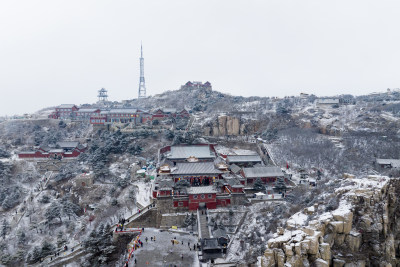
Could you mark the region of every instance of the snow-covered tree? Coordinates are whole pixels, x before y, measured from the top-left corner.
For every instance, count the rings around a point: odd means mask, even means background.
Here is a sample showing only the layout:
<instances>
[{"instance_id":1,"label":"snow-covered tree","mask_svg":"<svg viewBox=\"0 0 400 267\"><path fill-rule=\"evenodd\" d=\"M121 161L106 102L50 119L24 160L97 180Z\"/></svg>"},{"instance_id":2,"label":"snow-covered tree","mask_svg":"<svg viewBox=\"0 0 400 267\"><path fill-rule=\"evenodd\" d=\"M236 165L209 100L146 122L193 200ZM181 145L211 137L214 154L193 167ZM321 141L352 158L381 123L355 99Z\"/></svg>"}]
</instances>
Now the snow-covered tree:
<instances>
[{"instance_id":1,"label":"snow-covered tree","mask_svg":"<svg viewBox=\"0 0 400 267\"><path fill-rule=\"evenodd\" d=\"M57 247L60 248L66 244L67 240L66 240L64 235L62 231L60 231L59 233L58 231L57 238Z\"/></svg>"},{"instance_id":2,"label":"snow-covered tree","mask_svg":"<svg viewBox=\"0 0 400 267\"><path fill-rule=\"evenodd\" d=\"M3 238L3 240L4 240L8 232L9 228L9 224L6 219L3 219L1 230L1 234Z\"/></svg>"},{"instance_id":3,"label":"snow-covered tree","mask_svg":"<svg viewBox=\"0 0 400 267\"><path fill-rule=\"evenodd\" d=\"M264 189L265 187L260 178L257 178L253 185L253 189L259 191L265 190Z\"/></svg>"},{"instance_id":4,"label":"snow-covered tree","mask_svg":"<svg viewBox=\"0 0 400 267\"><path fill-rule=\"evenodd\" d=\"M286 184L284 180L284 178L280 177L277 181L274 187L275 190L281 193L282 192L286 192L287 188Z\"/></svg>"},{"instance_id":5,"label":"snow-covered tree","mask_svg":"<svg viewBox=\"0 0 400 267\"><path fill-rule=\"evenodd\" d=\"M49 223L55 219L57 218L62 222L61 214L62 216L61 209L62 208L55 200L48 208L45 213L45 217L48 223Z\"/></svg>"}]
</instances>

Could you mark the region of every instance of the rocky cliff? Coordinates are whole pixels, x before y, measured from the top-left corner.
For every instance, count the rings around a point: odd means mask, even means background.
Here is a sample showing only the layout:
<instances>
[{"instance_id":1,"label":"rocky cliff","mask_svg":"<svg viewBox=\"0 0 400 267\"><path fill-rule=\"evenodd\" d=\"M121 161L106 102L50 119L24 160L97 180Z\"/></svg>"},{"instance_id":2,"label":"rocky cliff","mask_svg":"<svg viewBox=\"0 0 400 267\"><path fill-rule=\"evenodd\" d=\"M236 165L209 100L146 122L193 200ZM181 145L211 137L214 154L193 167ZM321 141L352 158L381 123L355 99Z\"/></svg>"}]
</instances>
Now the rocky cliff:
<instances>
[{"instance_id":1,"label":"rocky cliff","mask_svg":"<svg viewBox=\"0 0 400 267\"><path fill-rule=\"evenodd\" d=\"M251 134L257 131L259 127L259 122L255 121L242 121L240 118L231 116L224 115L220 115L214 120L205 127L204 128L204 135L209 136L217 136L232 135L234 136Z\"/></svg>"},{"instance_id":2,"label":"rocky cliff","mask_svg":"<svg viewBox=\"0 0 400 267\"><path fill-rule=\"evenodd\" d=\"M400 213L397 208L400 203L400 180L383 177L369 177L364 179L353 179L351 186L337 189L335 193L341 195L340 206L335 210L326 212L316 205L294 215L288 220L286 229L279 228L273 239L268 240L265 253L261 260L263 267L270 266L333 266L337 267L362 266L399 266L400 222L398 218Z\"/></svg>"}]
</instances>

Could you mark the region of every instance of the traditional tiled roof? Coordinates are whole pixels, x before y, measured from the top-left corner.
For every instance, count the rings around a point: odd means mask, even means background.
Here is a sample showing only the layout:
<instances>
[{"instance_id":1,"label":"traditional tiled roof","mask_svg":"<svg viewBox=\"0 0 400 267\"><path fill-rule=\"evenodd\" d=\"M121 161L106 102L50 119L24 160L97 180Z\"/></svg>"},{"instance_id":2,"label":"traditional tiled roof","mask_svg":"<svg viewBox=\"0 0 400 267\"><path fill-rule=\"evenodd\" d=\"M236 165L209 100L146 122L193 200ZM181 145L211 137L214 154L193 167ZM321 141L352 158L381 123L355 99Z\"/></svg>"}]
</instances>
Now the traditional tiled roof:
<instances>
[{"instance_id":1,"label":"traditional tiled roof","mask_svg":"<svg viewBox=\"0 0 400 267\"><path fill-rule=\"evenodd\" d=\"M236 174L240 172L241 168L235 164L233 164L229 166L229 168L231 171L231 172Z\"/></svg>"},{"instance_id":2,"label":"traditional tiled roof","mask_svg":"<svg viewBox=\"0 0 400 267\"><path fill-rule=\"evenodd\" d=\"M176 113L177 111L177 109L175 108L162 108L164 109L160 109L165 113Z\"/></svg>"},{"instance_id":3,"label":"traditional tiled roof","mask_svg":"<svg viewBox=\"0 0 400 267\"><path fill-rule=\"evenodd\" d=\"M191 187L187 189L187 193L190 194L204 194L213 193L217 193L217 190L213 187L215 186L209 185L211 186L203 186Z\"/></svg>"},{"instance_id":4,"label":"traditional tiled roof","mask_svg":"<svg viewBox=\"0 0 400 267\"><path fill-rule=\"evenodd\" d=\"M337 98L324 98L322 99L317 99L317 103L320 104L339 104L339 99Z\"/></svg>"},{"instance_id":5,"label":"traditional tiled roof","mask_svg":"<svg viewBox=\"0 0 400 267\"><path fill-rule=\"evenodd\" d=\"M92 109L79 109L78 112L92 113L98 110L99 109L94 108Z\"/></svg>"},{"instance_id":6,"label":"traditional tiled roof","mask_svg":"<svg viewBox=\"0 0 400 267\"><path fill-rule=\"evenodd\" d=\"M257 167L247 168L243 168L244 176L247 178L269 177L283 177L284 175L282 171L279 167L272 166L270 167Z\"/></svg>"},{"instance_id":7,"label":"traditional tiled roof","mask_svg":"<svg viewBox=\"0 0 400 267\"><path fill-rule=\"evenodd\" d=\"M226 231L226 230L219 228L218 229L213 231L213 237L217 238L222 237L226 238L228 237Z\"/></svg>"},{"instance_id":8,"label":"traditional tiled roof","mask_svg":"<svg viewBox=\"0 0 400 267\"><path fill-rule=\"evenodd\" d=\"M65 151L62 149L52 149L47 152L51 153L62 153Z\"/></svg>"},{"instance_id":9,"label":"traditional tiled roof","mask_svg":"<svg viewBox=\"0 0 400 267\"><path fill-rule=\"evenodd\" d=\"M386 165L390 165L394 168L399 168L400 166L400 160L398 159L376 159L377 164Z\"/></svg>"},{"instance_id":10,"label":"traditional tiled roof","mask_svg":"<svg viewBox=\"0 0 400 267\"><path fill-rule=\"evenodd\" d=\"M128 114L137 113L137 109L112 109L108 111L108 114Z\"/></svg>"},{"instance_id":11,"label":"traditional tiled roof","mask_svg":"<svg viewBox=\"0 0 400 267\"><path fill-rule=\"evenodd\" d=\"M191 156L193 156L200 159L205 158L215 158L215 154L211 151L209 146L172 146L170 152L167 156L168 159L186 159L190 157Z\"/></svg>"},{"instance_id":12,"label":"traditional tiled roof","mask_svg":"<svg viewBox=\"0 0 400 267\"><path fill-rule=\"evenodd\" d=\"M57 142L57 145L62 148L74 148L78 146L79 142L77 141L64 141L60 142Z\"/></svg>"},{"instance_id":13,"label":"traditional tiled roof","mask_svg":"<svg viewBox=\"0 0 400 267\"><path fill-rule=\"evenodd\" d=\"M203 238L202 240L201 238L201 243L203 250L212 249L218 249L222 248L220 247L217 239L215 238Z\"/></svg>"},{"instance_id":14,"label":"traditional tiled roof","mask_svg":"<svg viewBox=\"0 0 400 267\"><path fill-rule=\"evenodd\" d=\"M159 186L159 190L171 190L174 185L174 181L170 179L165 179L158 181Z\"/></svg>"},{"instance_id":15,"label":"traditional tiled roof","mask_svg":"<svg viewBox=\"0 0 400 267\"><path fill-rule=\"evenodd\" d=\"M227 161L230 163L234 163L251 162L262 162L262 160L260 156L258 155L228 155L227 157Z\"/></svg>"},{"instance_id":16,"label":"traditional tiled roof","mask_svg":"<svg viewBox=\"0 0 400 267\"><path fill-rule=\"evenodd\" d=\"M176 175L200 175L215 174L219 174L224 173L217 169L216 169L213 162L198 162L194 163L177 163L176 165L176 169L171 172L171 174Z\"/></svg>"},{"instance_id":17,"label":"traditional tiled roof","mask_svg":"<svg viewBox=\"0 0 400 267\"><path fill-rule=\"evenodd\" d=\"M63 104L59 106L57 107L59 108L72 108L76 105L72 104Z\"/></svg>"},{"instance_id":18,"label":"traditional tiled roof","mask_svg":"<svg viewBox=\"0 0 400 267\"><path fill-rule=\"evenodd\" d=\"M227 176L229 177L223 177L227 184L228 184L233 187L242 187L244 186L240 183L240 179L238 177L234 176L229 176L231 177Z\"/></svg>"}]
</instances>

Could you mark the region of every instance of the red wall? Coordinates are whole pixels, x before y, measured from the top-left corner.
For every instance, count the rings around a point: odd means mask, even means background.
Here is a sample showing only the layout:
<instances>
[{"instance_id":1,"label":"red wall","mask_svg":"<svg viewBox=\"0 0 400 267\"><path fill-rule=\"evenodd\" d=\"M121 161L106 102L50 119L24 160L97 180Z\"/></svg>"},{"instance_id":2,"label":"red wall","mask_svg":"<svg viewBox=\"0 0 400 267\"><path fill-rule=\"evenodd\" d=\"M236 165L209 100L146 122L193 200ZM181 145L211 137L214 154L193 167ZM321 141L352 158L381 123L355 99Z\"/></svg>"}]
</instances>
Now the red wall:
<instances>
[{"instance_id":1,"label":"red wall","mask_svg":"<svg viewBox=\"0 0 400 267\"><path fill-rule=\"evenodd\" d=\"M211 209L215 209L217 204L216 201L216 193L212 193L210 194L195 194L199 197L196 199L194 198L194 194L193 195L189 195L189 210L197 210L199 207L199 203L206 203L207 208ZM204 199L200 196L203 195L206 197ZM208 198L208 195L211 195L211 198Z\"/></svg>"},{"instance_id":2,"label":"red wall","mask_svg":"<svg viewBox=\"0 0 400 267\"><path fill-rule=\"evenodd\" d=\"M224 207L230 205L230 198L225 198L227 199L217 199L216 205Z\"/></svg>"},{"instance_id":3,"label":"red wall","mask_svg":"<svg viewBox=\"0 0 400 267\"><path fill-rule=\"evenodd\" d=\"M189 201L187 200L174 200L174 207L188 207L189 205ZM182 202L183 204L183 206L179 206L179 202Z\"/></svg>"}]
</instances>

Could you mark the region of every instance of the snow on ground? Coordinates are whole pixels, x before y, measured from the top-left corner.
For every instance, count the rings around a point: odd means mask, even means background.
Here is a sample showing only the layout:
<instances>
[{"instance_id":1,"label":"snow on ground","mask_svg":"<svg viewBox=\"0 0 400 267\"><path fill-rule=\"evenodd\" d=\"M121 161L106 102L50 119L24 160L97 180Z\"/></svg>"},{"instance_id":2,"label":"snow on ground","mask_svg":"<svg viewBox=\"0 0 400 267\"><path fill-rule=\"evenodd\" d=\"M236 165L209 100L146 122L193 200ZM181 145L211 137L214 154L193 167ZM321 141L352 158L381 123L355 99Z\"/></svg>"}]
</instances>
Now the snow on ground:
<instances>
[{"instance_id":1,"label":"snow on ground","mask_svg":"<svg viewBox=\"0 0 400 267\"><path fill-rule=\"evenodd\" d=\"M146 183L144 181L140 181L135 183L135 184L138 188L138 190L136 196L136 200L140 205L145 206L149 205L151 201L150 194L151 196L151 183Z\"/></svg>"},{"instance_id":2,"label":"snow on ground","mask_svg":"<svg viewBox=\"0 0 400 267\"><path fill-rule=\"evenodd\" d=\"M259 154L255 151L243 149L235 148L230 148L218 145L218 146L215 147L217 153L227 155L257 155Z\"/></svg>"},{"instance_id":3,"label":"snow on ground","mask_svg":"<svg viewBox=\"0 0 400 267\"><path fill-rule=\"evenodd\" d=\"M198 243L197 236L174 233L167 231L162 231L152 228L145 228L145 229L140 238L144 246L133 252L132 257L129 263L129 267L138 266L153 266L151 267L164 266L191 267L199 267L200 265L198 260L197 251L193 251L193 245ZM177 244L172 244L171 240L175 239L180 242ZM151 237L155 236L157 241L151 241ZM137 263L134 264L136 258ZM148 240L146 243L146 236ZM187 246L189 242L190 246Z\"/></svg>"},{"instance_id":4,"label":"snow on ground","mask_svg":"<svg viewBox=\"0 0 400 267\"><path fill-rule=\"evenodd\" d=\"M379 115L383 118L389 121L396 121L400 119L398 117L394 117L391 113L387 112L383 112Z\"/></svg>"},{"instance_id":5,"label":"snow on ground","mask_svg":"<svg viewBox=\"0 0 400 267\"><path fill-rule=\"evenodd\" d=\"M305 225L306 221L307 223L308 215L305 214L301 212L298 212L292 216L288 221L287 219L287 225L295 228L301 226Z\"/></svg>"}]
</instances>

